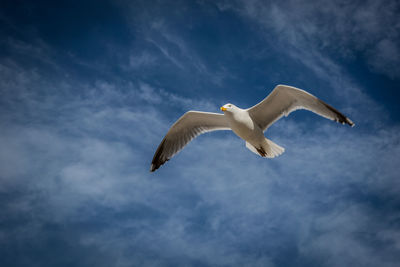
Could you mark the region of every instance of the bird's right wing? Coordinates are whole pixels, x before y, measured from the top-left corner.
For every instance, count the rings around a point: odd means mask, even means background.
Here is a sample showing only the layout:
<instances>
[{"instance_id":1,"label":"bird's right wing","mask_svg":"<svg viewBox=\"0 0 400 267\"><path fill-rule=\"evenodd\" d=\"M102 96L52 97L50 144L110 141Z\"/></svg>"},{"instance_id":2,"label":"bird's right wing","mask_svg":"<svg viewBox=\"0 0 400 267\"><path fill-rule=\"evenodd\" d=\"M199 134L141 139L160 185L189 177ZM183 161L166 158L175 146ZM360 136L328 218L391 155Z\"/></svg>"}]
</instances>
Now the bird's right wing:
<instances>
[{"instance_id":1,"label":"bird's right wing","mask_svg":"<svg viewBox=\"0 0 400 267\"><path fill-rule=\"evenodd\" d=\"M180 151L188 143L197 136L206 132L218 130L230 130L228 122L223 114L211 113L207 112L189 111L177 120L172 126L158 147L152 161L150 171L153 172Z\"/></svg>"},{"instance_id":2,"label":"bird's right wing","mask_svg":"<svg viewBox=\"0 0 400 267\"><path fill-rule=\"evenodd\" d=\"M299 109L306 109L328 119L336 121L343 124L348 124L354 127L354 123L348 118L333 107L314 96L303 90L294 87L283 85L278 85L264 100L247 110L252 119L257 123L260 128L264 131L276 121L283 116L287 116L292 112Z\"/></svg>"}]
</instances>

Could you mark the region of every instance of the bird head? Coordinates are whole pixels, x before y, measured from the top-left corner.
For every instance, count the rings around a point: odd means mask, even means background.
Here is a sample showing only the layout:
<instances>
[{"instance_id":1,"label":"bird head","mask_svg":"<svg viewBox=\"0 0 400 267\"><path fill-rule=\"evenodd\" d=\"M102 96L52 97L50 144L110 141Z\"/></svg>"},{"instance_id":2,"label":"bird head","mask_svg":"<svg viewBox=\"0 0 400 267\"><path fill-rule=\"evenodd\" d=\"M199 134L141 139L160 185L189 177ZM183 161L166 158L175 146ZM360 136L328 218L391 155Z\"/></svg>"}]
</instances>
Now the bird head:
<instances>
[{"instance_id":1,"label":"bird head","mask_svg":"<svg viewBox=\"0 0 400 267\"><path fill-rule=\"evenodd\" d=\"M229 103L227 104L226 104L220 108L222 110L220 111L227 112L231 112L237 107L234 105Z\"/></svg>"}]
</instances>

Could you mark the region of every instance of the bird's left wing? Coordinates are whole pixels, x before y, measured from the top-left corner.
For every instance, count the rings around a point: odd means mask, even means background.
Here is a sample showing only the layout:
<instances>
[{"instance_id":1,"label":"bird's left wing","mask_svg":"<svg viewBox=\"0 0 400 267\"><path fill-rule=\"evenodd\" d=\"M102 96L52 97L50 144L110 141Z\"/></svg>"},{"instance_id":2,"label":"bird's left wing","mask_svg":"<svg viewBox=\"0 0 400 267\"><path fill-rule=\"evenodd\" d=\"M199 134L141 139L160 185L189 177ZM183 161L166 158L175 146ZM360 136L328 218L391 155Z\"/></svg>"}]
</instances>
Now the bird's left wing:
<instances>
[{"instance_id":1,"label":"bird's left wing","mask_svg":"<svg viewBox=\"0 0 400 267\"><path fill-rule=\"evenodd\" d=\"M158 147L152 161L150 171L153 172L180 151L188 143L197 136L206 132L218 130L230 130L228 122L223 114L194 111L189 111L177 120L172 126Z\"/></svg>"},{"instance_id":2,"label":"bird's left wing","mask_svg":"<svg viewBox=\"0 0 400 267\"><path fill-rule=\"evenodd\" d=\"M348 124L354 127L354 123L348 118L333 107L314 96L303 90L294 87L283 85L278 85L264 100L247 110L250 116L264 132L272 124L283 116L287 116L292 112L299 109L306 109L328 119L336 121L343 124Z\"/></svg>"}]
</instances>

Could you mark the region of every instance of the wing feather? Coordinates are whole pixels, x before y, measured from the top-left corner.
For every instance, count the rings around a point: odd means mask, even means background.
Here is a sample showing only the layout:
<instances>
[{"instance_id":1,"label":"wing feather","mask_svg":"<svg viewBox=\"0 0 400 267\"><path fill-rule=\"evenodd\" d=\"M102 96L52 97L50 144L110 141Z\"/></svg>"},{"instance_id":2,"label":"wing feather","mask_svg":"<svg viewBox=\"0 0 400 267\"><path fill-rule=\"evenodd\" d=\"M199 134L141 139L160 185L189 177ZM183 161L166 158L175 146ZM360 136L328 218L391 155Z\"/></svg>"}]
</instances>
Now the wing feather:
<instances>
[{"instance_id":1,"label":"wing feather","mask_svg":"<svg viewBox=\"0 0 400 267\"><path fill-rule=\"evenodd\" d=\"M333 107L305 91L294 87L283 85L279 85L262 101L247 110L252 118L259 126L264 131L272 125L272 124L283 116L287 116L292 112L296 110L303 109L308 110L328 119L344 124L348 124L354 127L354 123L348 118Z\"/></svg>"},{"instance_id":2,"label":"wing feather","mask_svg":"<svg viewBox=\"0 0 400 267\"><path fill-rule=\"evenodd\" d=\"M153 172L176 154L193 139L199 135L208 132L218 130L230 130L228 122L223 114L211 113L207 112L189 111L179 118L171 127L159 145L154 155L151 165L150 171Z\"/></svg>"}]
</instances>

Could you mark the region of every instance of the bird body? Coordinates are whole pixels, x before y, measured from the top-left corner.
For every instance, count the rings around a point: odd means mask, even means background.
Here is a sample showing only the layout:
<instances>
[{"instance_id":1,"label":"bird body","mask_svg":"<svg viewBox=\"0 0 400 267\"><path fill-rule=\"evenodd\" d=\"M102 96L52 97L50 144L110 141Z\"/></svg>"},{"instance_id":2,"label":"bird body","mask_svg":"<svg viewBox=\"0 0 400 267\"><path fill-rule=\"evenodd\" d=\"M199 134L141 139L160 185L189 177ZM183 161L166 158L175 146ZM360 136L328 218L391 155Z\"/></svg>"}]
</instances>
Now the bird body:
<instances>
[{"instance_id":1,"label":"bird body","mask_svg":"<svg viewBox=\"0 0 400 267\"><path fill-rule=\"evenodd\" d=\"M246 147L259 156L270 158L276 157L284 152L283 148L265 137L264 133L272 124L283 116L287 116L292 112L299 109L306 109L326 118L336 121L343 124L354 126L352 121L334 108L321 100L303 90L294 87L283 85L278 85L263 101L248 109L242 109L234 105L229 103L221 107L224 114L206 112L192 111L187 112L173 124L157 149L152 161L150 171L154 171L180 151L184 146L197 136L206 132L218 130L231 130L238 136L246 141Z\"/></svg>"},{"instance_id":2,"label":"bird body","mask_svg":"<svg viewBox=\"0 0 400 267\"><path fill-rule=\"evenodd\" d=\"M226 106L230 105L231 109L226 109L224 114L227 120L230 127L235 134L241 138L245 140L257 138L264 137L262 130L254 122L246 110L239 108L231 104L224 105Z\"/></svg>"},{"instance_id":3,"label":"bird body","mask_svg":"<svg viewBox=\"0 0 400 267\"><path fill-rule=\"evenodd\" d=\"M232 131L239 137L246 141L249 144L245 146L249 147L250 145L255 148L256 151L262 148L266 138L265 137L263 132L250 116L247 110L239 108L232 104L227 104L220 108L224 111L224 114ZM260 154L259 152L255 152L256 154ZM253 152L255 151L251 149Z\"/></svg>"}]
</instances>

